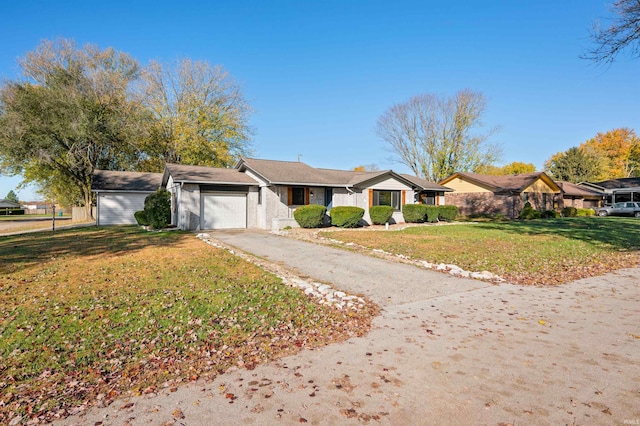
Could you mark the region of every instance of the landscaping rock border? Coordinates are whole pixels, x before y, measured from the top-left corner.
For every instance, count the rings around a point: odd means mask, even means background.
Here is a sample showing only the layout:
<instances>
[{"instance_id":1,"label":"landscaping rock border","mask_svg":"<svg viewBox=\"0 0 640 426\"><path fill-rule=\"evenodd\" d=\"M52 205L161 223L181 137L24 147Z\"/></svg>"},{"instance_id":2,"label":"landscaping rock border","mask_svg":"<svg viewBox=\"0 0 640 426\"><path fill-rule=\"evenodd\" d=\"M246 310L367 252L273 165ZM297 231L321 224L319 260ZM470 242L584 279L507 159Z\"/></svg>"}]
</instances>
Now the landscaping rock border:
<instances>
[{"instance_id":1,"label":"landscaping rock border","mask_svg":"<svg viewBox=\"0 0 640 426\"><path fill-rule=\"evenodd\" d=\"M200 233L195 236L208 244L217 248L225 250L274 274L280 278L285 284L302 289L306 295L317 300L319 304L324 305L332 306L338 309L346 309L356 311L363 309L369 302L359 296L351 295L341 291L336 290L328 284L314 281L309 279L304 279L279 266L246 253L232 248L213 238L210 234L204 233Z\"/></svg>"}]
</instances>

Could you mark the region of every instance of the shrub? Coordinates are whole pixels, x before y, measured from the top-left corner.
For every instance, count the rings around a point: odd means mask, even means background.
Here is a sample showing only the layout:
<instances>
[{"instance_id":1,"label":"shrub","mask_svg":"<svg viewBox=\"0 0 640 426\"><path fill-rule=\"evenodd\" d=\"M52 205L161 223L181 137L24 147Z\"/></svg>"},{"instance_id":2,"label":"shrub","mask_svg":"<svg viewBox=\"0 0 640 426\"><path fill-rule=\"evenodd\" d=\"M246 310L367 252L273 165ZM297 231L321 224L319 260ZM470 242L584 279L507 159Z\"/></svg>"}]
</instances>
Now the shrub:
<instances>
[{"instance_id":1,"label":"shrub","mask_svg":"<svg viewBox=\"0 0 640 426\"><path fill-rule=\"evenodd\" d=\"M532 208L530 203L526 202L523 208L520 212L519 218L522 220L538 219L541 217L541 213L539 211L535 210Z\"/></svg>"},{"instance_id":2,"label":"shrub","mask_svg":"<svg viewBox=\"0 0 640 426\"><path fill-rule=\"evenodd\" d=\"M458 208L457 206L449 205L445 205L441 206L438 206L439 214L439 218L440 220L449 221L454 221L456 218L458 214Z\"/></svg>"},{"instance_id":3,"label":"shrub","mask_svg":"<svg viewBox=\"0 0 640 426\"><path fill-rule=\"evenodd\" d=\"M357 227L362 219L364 215L365 210L361 208L352 206L339 206L333 208L330 210L331 220L331 224L335 226L346 228L350 228Z\"/></svg>"},{"instance_id":4,"label":"shrub","mask_svg":"<svg viewBox=\"0 0 640 426\"><path fill-rule=\"evenodd\" d=\"M565 217L573 217L577 216L578 210L577 208L573 207L564 207L562 210L562 216Z\"/></svg>"},{"instance_id":5,"label":"shrub","mask_svg":"<svg viewBox=\"0 0 640 426\"><path fill-rule=\"evenodd\" d=\"M583 208L579 208L578 210L577 208L577 212L576 216L592 216L596 213L595 212L593 209Z\"/></svg>"},{"instance_id":6,"label":"shrub","mask_svg":"<svg viewBox=\"0 0 640 426\"><path fill-rule=\"evenodd\" d=\"M148 226L149 224L148 219L147 221L145 210L140 210L142 211L135 211L134 216L139 226Z\"/></svg>"},{"instance_id":7,"label":"shrub","mask_svg":"<svg viewBox=\"0 0 640 426\"><path fill-rule=\"evenodd\" d=\"M294 212L294 217L297 223L303 228L318 228L323 226L324 218L326 214L326 207L321 205L315 204L310 204L304 206L298 207Z\"/></svg>"},{"instance_id":8,"label":"shrub","mask_svg":"<svg viewBox=\"0 0 640 426\"><path fill-rule=\"evenodd\" d=\"M145 198L144 207L144 212L149 226L154 229L161 229L166 227L170 223L171 217L171 196L169 192L163 189L158 189L156 192L149 195Z\"/></svg>"},{"instance_id":9,"label":"shrub","mask_svg":"<svg viewBox=\"0 0 640 426\"><path fill-rule=\"evenodd\" d=\"M9 216L18 215L23 215L25 214L25 210L20 208L2 208L4 209L0 209L0 215L4 216L5 215Z\"/></svg>"},{"instance_id":10,"label":"shrub","mask_svg":"<svg viewBox=\"0 0 640 426\"><path fill-rule=\"evenodd\" d=\"M426 214L426 221L431 223L435 223L439 221L439 208L436 206L427 205L429 206L425 206Z\"/></svg>"},{"instance_id":11,"label":"shrub","mask_svg":"<svg viewBox=\"0 0 640 426\"><path fill-rule=\"evenodd\" d=\"M549 218L555 218L560 217L560 214L554 210L547 210L542 213L542 218L548 219Z\"/></svg>"},{"instance_id":12,"label":"shrub","mask_svg":"<svg viewBox=\"0 0 640 426\"><path fill-rule=\"evenodd\" d=\"M373 224L381 225L387 223L391 218L393 214L394 209L390 206L372 206L369 210L369 214L371 218Z\"/></svg>"},{"instance_id":13,"label":"shrub","mask_svg":"<svg viewBox=\"0 0 640 426\"><path fill-rule=\"evenodd\" d=\"M427 206L422 204L406 204L402 207L402 211L403 217L405 222L410 223L414 223L425 222L427 219Z\"/></svg>"}]
</instances>

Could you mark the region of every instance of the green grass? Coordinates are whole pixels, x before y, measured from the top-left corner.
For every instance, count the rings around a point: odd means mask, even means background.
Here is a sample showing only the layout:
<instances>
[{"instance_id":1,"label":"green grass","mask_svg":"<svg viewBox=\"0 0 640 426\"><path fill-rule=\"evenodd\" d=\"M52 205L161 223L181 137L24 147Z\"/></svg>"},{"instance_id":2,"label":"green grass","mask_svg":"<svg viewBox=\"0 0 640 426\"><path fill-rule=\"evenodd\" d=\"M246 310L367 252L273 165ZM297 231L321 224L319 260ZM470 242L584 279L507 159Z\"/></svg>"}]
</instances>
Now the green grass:
<instances>
[{"instance_id":1,"label":"green grass","mask_svg":"<svg viewBox=\"0 0 640 426\"><path fill-rule=\"evenodd\" d=\"M139 393L166 383L176 383L201 377L212 378L232 365L252 365L307 347L345 338L366 328L370 317L367 313L350 314L316 304L299 290L283 285L277 277L226 252L204 244L193 235L179 232L147 233L136 227L91 228L58 232L54 235L36 234L0 237L0 401L0 423L8 423L14 415L48 420L57 412L65 413L74 406L95 402L98 394L108 401L122 394Z\"/></svg>"},{"instance_id":2,"label":"green grass","mask_svg":"<svg viewBox=\"0 0 640 426\"><path fill-rule=\"evenodd\" d=\"M433 263L454 264L471 271L489 271L499 275L511 282L526 284L559 284L575 279L599 274L619 268L638 265L640 257L640 221L634 218L589 218L565 218L527 221L487 222L446 226L431 226L413 227L400 231L351 232L347 231L326 234L332 238L411 257Z\"/></svg>"}]
</instances>

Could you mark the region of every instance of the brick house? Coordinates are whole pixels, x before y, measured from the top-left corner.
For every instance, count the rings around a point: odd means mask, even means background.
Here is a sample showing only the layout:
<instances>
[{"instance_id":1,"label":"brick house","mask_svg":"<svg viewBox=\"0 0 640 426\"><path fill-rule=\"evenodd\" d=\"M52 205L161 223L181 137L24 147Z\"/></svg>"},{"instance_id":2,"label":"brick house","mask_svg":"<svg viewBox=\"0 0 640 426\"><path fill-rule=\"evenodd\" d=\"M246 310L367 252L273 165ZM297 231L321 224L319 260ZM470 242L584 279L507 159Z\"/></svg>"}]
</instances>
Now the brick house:
<instances>
[{"instance_id":1,"label":"brick house","mask_svg":"<svg viewBox=\"0 0 640 426\"><path fill-rule=\"evenodd\" d=\"M562 198L562 188L544 172L539 172L515 175L496 176L458 172L438 183L454 190L446 195L447 204L457 206L461 215L486 214L490 215L501 214L510 218L516 218L526 202L530 203L534 209L545 210L558 208Z\"/></svg>"}]
</instances>

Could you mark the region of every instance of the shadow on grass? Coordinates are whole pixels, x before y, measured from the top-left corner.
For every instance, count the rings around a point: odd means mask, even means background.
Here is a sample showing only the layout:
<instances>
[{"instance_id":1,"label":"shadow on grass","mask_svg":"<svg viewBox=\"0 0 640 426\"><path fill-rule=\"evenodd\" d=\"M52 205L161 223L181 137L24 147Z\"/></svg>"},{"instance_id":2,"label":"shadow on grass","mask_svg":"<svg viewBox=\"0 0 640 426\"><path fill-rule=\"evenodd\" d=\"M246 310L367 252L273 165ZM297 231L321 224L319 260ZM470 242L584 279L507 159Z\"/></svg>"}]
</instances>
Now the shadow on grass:
<instances>
[{"instance_id":1,"label":"shadow on grass","mask_svg":"<svg viewBox=\"0 0 640 426\"><path fill-rule=\"evenodd\" d=\"M0 273L16 272L28 265L49 260L53 257L68 256L91 256L136 251L151 246L168 246L177 240L183 233L178 231L157 233L149 233L136 226L115 226L106 228L100 227L91 227L61 230L53 234L49 232L38 232L16 235L0 236Z\"/></svg>"},{"instance_id":2,"label":"shadow on grass","mask_svg":"<svg viewBox=\"0 0 640 426\"><path fill-rule=\"evenodd\" d=\"M613 217L577 217L575 218L543 219L527 221L496 222L490 223L485 222L475 225L487 229L494 229L521 234L542 235L546 234L559 236L569 239L573 239L599 245L606 245L618 250L631 251L640 249L640 220L635 218Z\"/></svg>"}]
</instances>

